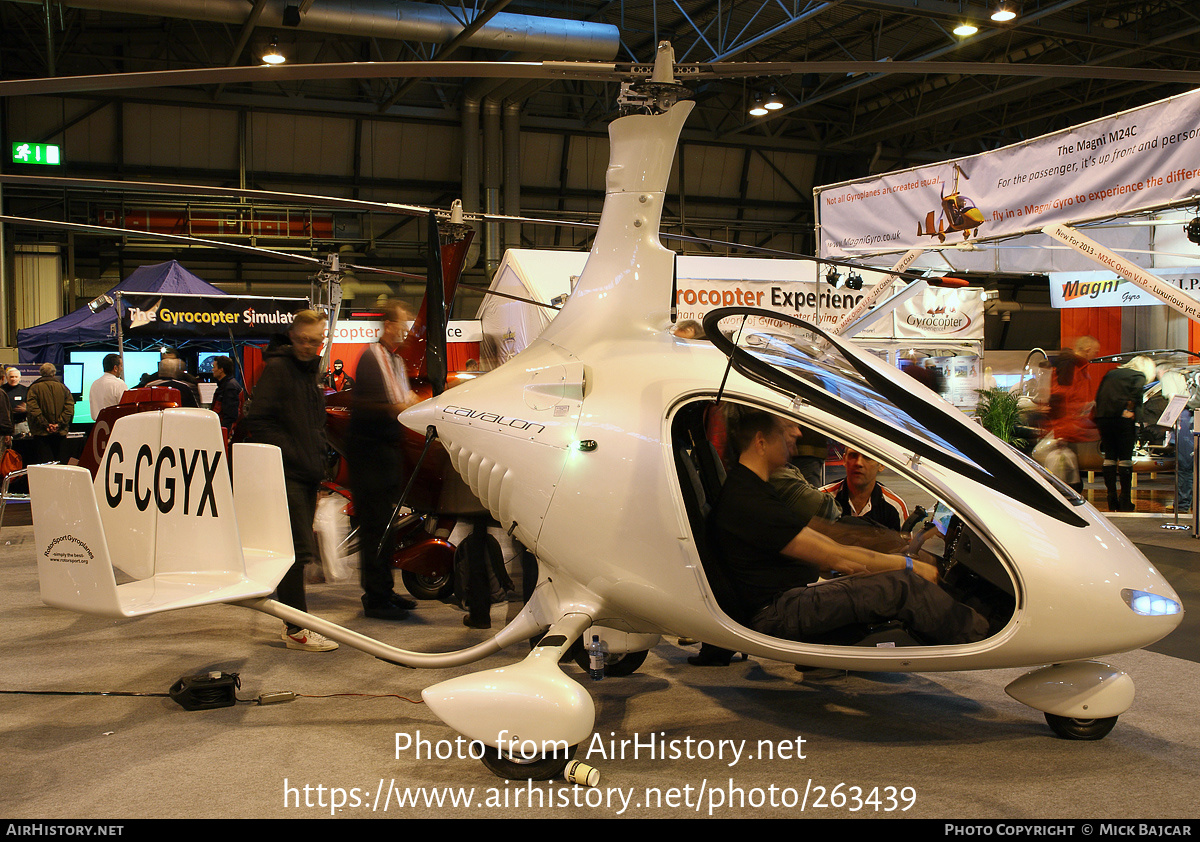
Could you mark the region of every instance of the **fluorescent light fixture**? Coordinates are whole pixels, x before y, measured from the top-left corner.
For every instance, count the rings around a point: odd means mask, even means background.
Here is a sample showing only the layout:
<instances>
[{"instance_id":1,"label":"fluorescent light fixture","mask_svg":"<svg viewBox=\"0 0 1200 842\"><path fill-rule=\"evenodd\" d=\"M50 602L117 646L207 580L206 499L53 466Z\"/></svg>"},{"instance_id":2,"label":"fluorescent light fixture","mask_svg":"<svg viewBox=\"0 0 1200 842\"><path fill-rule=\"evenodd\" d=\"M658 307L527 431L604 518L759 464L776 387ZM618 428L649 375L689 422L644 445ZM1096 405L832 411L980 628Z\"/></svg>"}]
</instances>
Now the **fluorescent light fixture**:
<instances>
[{"instance_id":1,"label":"fluorescent light fixture","mask_svg":"<svg viewBox=\"0 0 1200 842\"><path fill-rule=\"evenodd\" d=\"M964 22L953 29L953 33L961 37L966 37L978 33L978 28L972 24Z\"/></svg>"}]
</instances>

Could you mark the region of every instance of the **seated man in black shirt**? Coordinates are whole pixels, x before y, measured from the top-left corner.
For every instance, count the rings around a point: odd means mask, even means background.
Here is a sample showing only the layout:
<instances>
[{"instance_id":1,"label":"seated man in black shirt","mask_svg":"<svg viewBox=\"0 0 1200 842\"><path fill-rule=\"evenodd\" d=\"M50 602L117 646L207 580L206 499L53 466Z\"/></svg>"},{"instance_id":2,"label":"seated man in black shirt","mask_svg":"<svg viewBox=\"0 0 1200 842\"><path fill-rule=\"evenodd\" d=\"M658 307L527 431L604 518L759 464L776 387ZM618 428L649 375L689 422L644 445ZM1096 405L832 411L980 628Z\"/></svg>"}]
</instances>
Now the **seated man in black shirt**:
<instances>
[{"instance_id":1,"label":"seated man in black shirt","mask_svg":"<svg viewBox=\"0 0 1200 842\"><path fill-rule=\"evenodd\" d=\"M849 625L900 620L918 638L931 644L972 642L988 636L987 620L937 587L937 568L901 555L884 554L864 547L842 545L809 527L807 520L785 504L768 480L772 472L788 461L788 447L782 419L759 409L732 405L727 416L728 445L737 459L730 469L713 512L714 537L753 629L777 637L795 640L811 639ZM821 573L859 574L817 583Z\"/></svg>"}]
</instances>

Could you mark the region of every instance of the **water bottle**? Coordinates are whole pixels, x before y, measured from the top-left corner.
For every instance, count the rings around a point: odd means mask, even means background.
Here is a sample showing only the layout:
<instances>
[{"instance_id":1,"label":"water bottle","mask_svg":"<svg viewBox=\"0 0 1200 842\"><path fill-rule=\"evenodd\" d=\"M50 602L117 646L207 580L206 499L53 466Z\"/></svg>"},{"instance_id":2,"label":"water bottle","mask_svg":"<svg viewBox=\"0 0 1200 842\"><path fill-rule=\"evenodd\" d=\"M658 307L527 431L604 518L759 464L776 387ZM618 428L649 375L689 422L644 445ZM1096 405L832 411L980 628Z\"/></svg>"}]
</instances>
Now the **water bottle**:
<instances>
[{"instance_id":1,"label":"water bottle","mask_svg":"<svg viewBox=\"0 0 1200 842\"><path fill-rule=\"evenodd\" d=\"M608 645L597 636L593 634L591 642L586 646L589 658L589 676L594 680L600 680L604 678L605 672L605 666L608 654Z\"/></svg>"}]
</instances>

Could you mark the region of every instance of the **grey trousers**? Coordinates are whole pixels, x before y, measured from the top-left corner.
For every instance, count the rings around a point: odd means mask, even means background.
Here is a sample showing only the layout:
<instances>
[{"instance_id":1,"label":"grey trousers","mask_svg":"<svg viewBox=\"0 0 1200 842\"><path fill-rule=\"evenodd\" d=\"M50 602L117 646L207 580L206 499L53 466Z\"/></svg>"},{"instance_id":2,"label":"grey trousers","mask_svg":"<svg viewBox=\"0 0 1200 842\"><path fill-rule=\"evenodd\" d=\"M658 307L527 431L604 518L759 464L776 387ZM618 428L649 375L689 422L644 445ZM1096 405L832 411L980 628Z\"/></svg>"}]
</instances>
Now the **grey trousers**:
<instances>
[{"instance_id":1,"label":"grey trousers","mask_svg":"<svg viewBox=\"0 0 1200 842\"><path fill-rule=\"evenodd\" d=\"M755 630L780 638L804 641L854 624L871 624L899 620L919 639L930 644L966 643L983 639L989 635L988 623L982 615L955 600L938 586L907 570L849 576L783 592L754 616L750 624Z\"/></svg>"}]
</instances>

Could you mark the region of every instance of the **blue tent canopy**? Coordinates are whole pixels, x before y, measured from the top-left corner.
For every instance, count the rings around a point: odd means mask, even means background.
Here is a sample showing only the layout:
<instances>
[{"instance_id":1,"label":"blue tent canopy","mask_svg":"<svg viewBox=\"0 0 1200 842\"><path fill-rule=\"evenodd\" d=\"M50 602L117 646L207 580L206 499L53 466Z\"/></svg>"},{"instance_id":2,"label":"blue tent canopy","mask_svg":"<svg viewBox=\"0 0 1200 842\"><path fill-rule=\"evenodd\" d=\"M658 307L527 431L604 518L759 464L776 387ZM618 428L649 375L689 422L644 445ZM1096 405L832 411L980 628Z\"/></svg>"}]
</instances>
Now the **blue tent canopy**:
<instances>
[{"instance_id":1,"label":"blue tent canopy","mask_svg":"<svg viewBox=\"0 0 1200 842\"><path fill-rule=\"evenodd\" d=\"M110 308L94 314L85 306L52 322L17 331L17 341L20 363L53 362L60 370L65 361L65 347L105 343L115 345L117 339L116 308ZM168 262L140 267L106 294L113 296L119 291L123 293L178 293L223 296L224 292L188 271L175 260Z\"/></svg>"}]
</instances>

